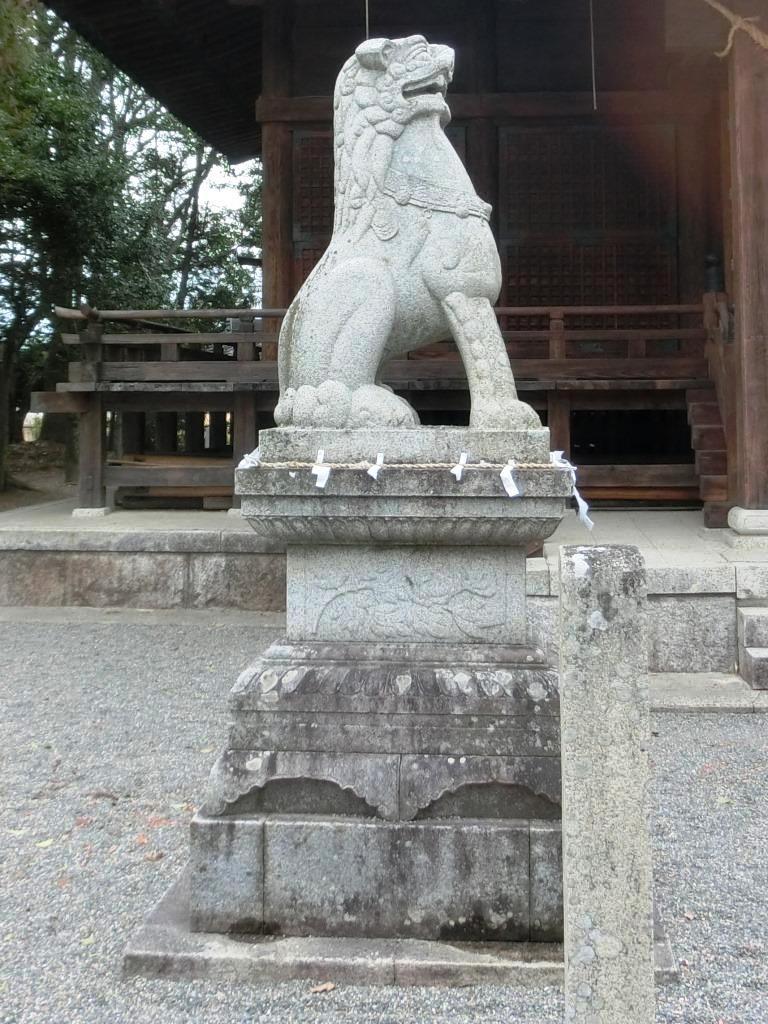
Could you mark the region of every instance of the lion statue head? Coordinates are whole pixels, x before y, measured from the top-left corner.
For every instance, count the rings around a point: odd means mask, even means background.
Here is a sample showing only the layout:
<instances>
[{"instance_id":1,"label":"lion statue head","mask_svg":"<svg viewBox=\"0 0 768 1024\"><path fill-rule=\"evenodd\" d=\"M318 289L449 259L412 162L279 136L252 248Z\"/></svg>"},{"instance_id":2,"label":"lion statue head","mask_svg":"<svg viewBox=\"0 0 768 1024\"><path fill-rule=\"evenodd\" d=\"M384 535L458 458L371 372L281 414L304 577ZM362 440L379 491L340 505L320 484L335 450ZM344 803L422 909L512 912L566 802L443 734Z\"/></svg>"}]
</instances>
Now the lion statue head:
<instances>
[{"instance_id":1,"label":"lion statue head","mask_svg":"<svg viewBox=\"0 0 768 1024\"><path fill-rule=\"evenodd\" d=\"M359 227L359 212L364 209L371 210L383 188L391 158L392 148L410 123L419 118L436 117L444 128L450 120L450 112L445 97L454 70L454 52L449 46L429 44L423 36L416 35L401 39L371 39L361 44L343 67L337 79L334 95L334 126L336 210L334 233Z\"/></svg>"}]
</instances>

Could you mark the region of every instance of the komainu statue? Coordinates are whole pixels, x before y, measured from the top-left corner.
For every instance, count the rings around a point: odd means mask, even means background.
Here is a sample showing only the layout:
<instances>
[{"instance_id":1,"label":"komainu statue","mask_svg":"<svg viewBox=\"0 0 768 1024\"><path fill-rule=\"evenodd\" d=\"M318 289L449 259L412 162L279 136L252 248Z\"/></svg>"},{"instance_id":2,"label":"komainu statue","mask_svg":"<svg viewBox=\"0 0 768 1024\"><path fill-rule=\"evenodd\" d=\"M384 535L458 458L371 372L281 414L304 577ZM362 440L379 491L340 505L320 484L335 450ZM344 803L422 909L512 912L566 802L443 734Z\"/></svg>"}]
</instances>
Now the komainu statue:
<instances>
[{"instance_id":1,"label":"komainu statue","mask_svg":"<svg viewBox=\"0 0 768 1024\"><path fill-rule=\"evenodd\" d=\"M316 427L417 426L417 413L379 380L383 361L452 336L464 361L471 397L471 426L486 428L524 429L541 426L534 409L518 400L511 367L492 306L501 291L501 265L489 224L491 207L477 196L463 165L443 130L451 116L444 97L455 66L453 50L417 35L398 40L374 39L362 43L340 71L334 93L335 221L330 245L294 300L282 325L279 343L280 399L274 414L278 426Z\"/></svg>"}]
</instances>

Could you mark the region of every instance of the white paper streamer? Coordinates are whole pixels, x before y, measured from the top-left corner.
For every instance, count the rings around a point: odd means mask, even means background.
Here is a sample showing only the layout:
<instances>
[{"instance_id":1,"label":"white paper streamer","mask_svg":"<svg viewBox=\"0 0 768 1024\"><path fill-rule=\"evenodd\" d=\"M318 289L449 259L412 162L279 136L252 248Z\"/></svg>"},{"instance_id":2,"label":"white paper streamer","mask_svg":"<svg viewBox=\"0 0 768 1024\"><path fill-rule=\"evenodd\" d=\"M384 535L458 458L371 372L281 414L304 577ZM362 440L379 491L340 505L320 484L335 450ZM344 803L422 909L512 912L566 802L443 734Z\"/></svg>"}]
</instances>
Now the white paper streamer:
<instances>
[{"instance_id":1,"label":"white paper streamer","mask_svg":"<svg viewBox=\"0 0 768 1024\"><path fill-rule=\"evenodd\" d=\"M511 459L500 473L500 477L506 492L508 496L512 498L519 497L521 493L519 488L514 478L513 471L515 467L515 462Z\"/></svg>"},{"instance_id":2,"label":"white paper streamer","mask_svg":"<svg viewBox=\"0 0 768 1024\"><path fill-rule=\"evenodd\" d=\"M589 506L580 494L576 485L576 467L564 458L564 451L556 451L549 454L552 464L560 468L565 468L569 470L573 486L573 495L576 501L578 510L578 518L587 529L592 530L595 525L588 514Z\"/></svg>"},{"instance_id":3,"label":"white paper streamer","mask_svg":"<svg viewBox=\"0 0 768 1024\"><path fill-rule=\"evenodd\" d=\"M466 466L468 459L468 453L462 452L460 456L458 464L453 467L450 471L451 474L455 476L457 482L460 482L462 478L464 469Z\"/></svg>"},{"instance_id":4,"label":"white paper streamer","mask_svg":"<svg viewBox=\"0 0 768 1024\"><path fill-rule=\"evenodd\" d=\"M330 465L323 465L324 461L324 450L318 450L316 464L311 468L311 473L316 476L316 486L319 488L325 488L329 478L331 470Z\"/></svg>"},{"instance_id":5,"label":"white paper streamer","mask_svg":"<svg viewBox=\"0 0 768 1024\"><path fill-rule=\"evenodd\" d=\"M375 480L378 480L379 473L384 464L384 453L378 453L377 456L376 463L368 468L367 473L370 476Z\"/></svg>"},{"instance_id":6,"label":"white paper streamer","mask_svg":"<svg viewBox=\"0 0 768 1024\"><path fill-rule=\"evenodd\" d=\"M239 463L237 468L241 469L248 468L256 468L261 464L260 453L260 448L258 447L250 453L245 454Z\"/></svg>"}]
</instances>

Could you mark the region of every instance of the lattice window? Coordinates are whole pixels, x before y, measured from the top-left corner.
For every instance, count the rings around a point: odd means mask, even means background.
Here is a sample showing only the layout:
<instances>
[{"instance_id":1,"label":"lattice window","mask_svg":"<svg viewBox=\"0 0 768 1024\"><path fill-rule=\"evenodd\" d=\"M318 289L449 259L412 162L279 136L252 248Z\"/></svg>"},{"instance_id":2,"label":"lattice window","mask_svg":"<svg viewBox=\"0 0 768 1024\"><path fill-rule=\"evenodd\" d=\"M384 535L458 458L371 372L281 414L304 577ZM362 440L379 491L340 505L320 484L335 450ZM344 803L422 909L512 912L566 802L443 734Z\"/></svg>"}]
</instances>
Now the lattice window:
<instances>
[{"instance_id":1,"label":"lattice window","mask_svg":"<svg viewBox=\"0 0 768 1024\"><path fill-rule=\"evenodd\" d=\"M330 238L333 225L333 205L334 191L332 137L329 131L294 131L293 158L293 241L313 241Z\"/></svg>"},{"instance_id":2,"label":"lattice window","mask_svg":"<svg viewBox=\"0 0 768 1024\"><path fill-rule=\"evenodd\" d=\"M639 305L677 302L676 156L674 130L665 126L631 128L601 129L588 127L525 129L506 127L500 129L500 197L499 222L505 274L504 302L512 306ZM603 318L581 318L570 326L612 326L612 322ZM647 326L639 319L633 326Z\"/></svg>"},{"instance_id":3,"label":"lattice window","mask_svg":"<svg viewBox=\"0 0 768 1024\"><path fill-rule=\"evenodd\" d=\"M527 306L620 305L657 304L674 301L675 269L673 255L665 246L640 243L585 245L557 244L509 245L505 247L508 299L510 304Z\"/></svg>"},{"instance_id":4,"label":"lattice window","mask_svg":"<svg viewBox=\"0 0 768 1024\"><path fill-rule=\"evenodd\" d=\"M662 126L649 128L600 130L588 128L567 128L539 130L500 129L500 229L503 237L522 231L553 233L568 231L665 231L675 224L675 164L674 135L671 129Z\"/></svg>"}]
</instances>

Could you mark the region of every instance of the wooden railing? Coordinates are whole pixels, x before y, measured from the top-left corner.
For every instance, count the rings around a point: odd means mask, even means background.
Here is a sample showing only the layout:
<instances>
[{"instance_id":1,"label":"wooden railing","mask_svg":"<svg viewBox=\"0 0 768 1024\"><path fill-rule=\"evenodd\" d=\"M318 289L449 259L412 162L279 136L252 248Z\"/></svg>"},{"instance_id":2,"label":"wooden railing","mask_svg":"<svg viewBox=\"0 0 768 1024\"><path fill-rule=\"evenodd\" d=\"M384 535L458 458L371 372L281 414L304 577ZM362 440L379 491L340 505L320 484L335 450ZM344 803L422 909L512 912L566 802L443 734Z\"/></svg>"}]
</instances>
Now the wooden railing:
<instances>
[{"instance_id":1,"label":"wooden railing","mask_svg":"<svg viewBox=\"0 0 768 1024\"><path fill-rule=\"evenodd\" d=\"M496 311L517 378L524 380L632 379L694 376L704 366L706 338L703 303L645 306L498 307ZM93 363L100 363L99 381L241 380L265 386L275 383L273 360L278 325L285 313L284 309L150 310L93 310L86 307L80 310L56 309L58 317L85 325L82 332L63 334L65 344L81 346L85 375L73 370L73 384L93 379ZM410 353L404 365L390 364L392 378L399 384L421 378L448 380L455 377L461 387L465 376L456 364L459 356L452 342L443 342ZM178 330L179 321L233 321L230 331ZM263 363L259 373L245 366L227 369L223 363ZM135 329L104 332L105 321ZM173 327L157 322L174 321Z\"/></svg>"},{"instance_id":2,"label":"wooden railing","mask_svg":"<svg viewBox=\"0 0 768 1024\"><path fill-rule=\"evenodd\" d=\"M78 310L56 309L59 318L78 330L64 334L64 343L77 347L80 358L69 364L69 380L58 385L57 392L36 396L39 411L75 412L81 416L81 504L98 505L118 487L194 488L209 494L231 490L232 464L255 445L259 428L270 423L277 392L276 340L285 309L97 310L85 307ZM496 311L520 391L547 419L554 447L569 451L572 413L587 410L682 410L692 389L709 387L707 355L714 366L711 299L705 303L640 306L497 307ZM384 366L384 379L399 391L421 393L411 399L420 410L451 411L468 410L466 375L453 343L446 342L416 351ZM695 491L695 475L691 465L617 465L585 466L583 483L599 497L603 492L683 497ZM150 413L172 442L179 412L184 414L184 453L171 454L174 445L157 444L147 456L130 456L141 449L123 445L116 460L107 461L104 440L104 413L117 412L123 435ZM202 410L206 411L220 438L230 416L232 459L222 458L224 446L220 441L201 451ZM190 422L196 422L194 446L189 444ZM228 331L208 329L229 320Z\"/></svg>"}]
</instances>

